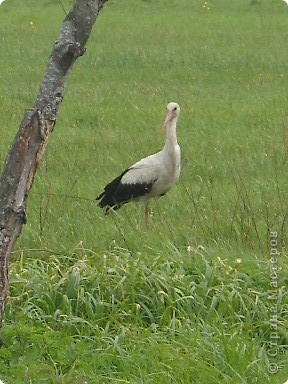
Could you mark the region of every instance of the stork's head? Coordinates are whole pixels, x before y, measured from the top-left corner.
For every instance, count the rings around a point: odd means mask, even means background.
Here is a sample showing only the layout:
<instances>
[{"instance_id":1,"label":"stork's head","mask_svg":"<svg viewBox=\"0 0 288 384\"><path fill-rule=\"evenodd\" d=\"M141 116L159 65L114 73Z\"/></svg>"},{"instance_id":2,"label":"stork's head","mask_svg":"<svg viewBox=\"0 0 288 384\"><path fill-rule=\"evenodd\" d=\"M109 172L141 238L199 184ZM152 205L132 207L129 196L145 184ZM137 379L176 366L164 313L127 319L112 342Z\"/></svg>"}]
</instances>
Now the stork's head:
<instances>
[{"instance_id":1,"label":"stork's head","mask_svg":"<svg viewBox=\"0 0 288 384\"><path fill-rule=\"evenodd\" d=\"M173 102L170 103L168 103L167 108L167 112L165 120L163 125L163 129L166 129L168 125L172 124L170 123L176 120L180 112L180 107L177 103Z\"/></svg>"}]
</instances>

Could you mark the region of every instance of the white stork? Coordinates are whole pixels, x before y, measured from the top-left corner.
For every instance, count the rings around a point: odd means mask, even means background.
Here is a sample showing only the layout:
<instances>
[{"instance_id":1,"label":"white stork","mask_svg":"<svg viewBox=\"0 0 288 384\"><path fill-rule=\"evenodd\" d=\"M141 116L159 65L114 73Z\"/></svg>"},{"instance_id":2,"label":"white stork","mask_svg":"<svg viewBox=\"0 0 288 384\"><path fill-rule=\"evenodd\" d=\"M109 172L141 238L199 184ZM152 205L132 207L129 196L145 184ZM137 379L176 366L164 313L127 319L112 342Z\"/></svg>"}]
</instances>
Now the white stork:
<instances>
[{"instance_id":1,"label":"white stork","mask_svg":"<svg viewBox=\"0 0 288 384\"><path fill-rule=\"evenodd\" d=\"M164 147L161 151L142 159L124 171L122 174L106 185L103 192L95 199L101 201L97 204L107 212L110 210L116 210L120 208L125 204L131 201L143 201L145 208L145 219L146 227L148 227L148 205L151 198L158 198L164 195L172 188L179 178L181 161L180 157L180 148L177 142L176 129L177 119L181 110L177 103L172 102L167 105L167 114L163 126L163 130L166 130L166 139Z\"/></svg>"}]
</instances>

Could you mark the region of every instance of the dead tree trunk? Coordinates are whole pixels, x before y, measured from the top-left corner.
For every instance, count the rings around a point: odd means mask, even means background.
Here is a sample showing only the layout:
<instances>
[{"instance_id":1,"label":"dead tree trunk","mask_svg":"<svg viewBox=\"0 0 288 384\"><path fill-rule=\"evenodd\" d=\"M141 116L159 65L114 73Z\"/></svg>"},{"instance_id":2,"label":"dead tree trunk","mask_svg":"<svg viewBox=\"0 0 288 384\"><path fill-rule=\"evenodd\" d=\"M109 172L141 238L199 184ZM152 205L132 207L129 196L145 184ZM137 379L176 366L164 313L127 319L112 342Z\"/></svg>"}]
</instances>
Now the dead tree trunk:
<instances>
[{"instance_id":1,"label":"dead tree trunk","mask_svg":"<svg viewBox=\"0 0 288 384\"><path fill-rule=\"evenodd\" d=\"M77 0L75 5L66 17L52 51L49 63L34 106L26 112L7 156L3 172L0 181L0 328L2 324L8 287L8 258L14 244L21 231L23 225L26 221L26 207L28 194L32 185L37 166L45 149L50 134L55 126L58 108L62 100L68 73L77 58L85 53L85 46L97 16L103 5L108 0Z\"/></svg>"}]
</instances>

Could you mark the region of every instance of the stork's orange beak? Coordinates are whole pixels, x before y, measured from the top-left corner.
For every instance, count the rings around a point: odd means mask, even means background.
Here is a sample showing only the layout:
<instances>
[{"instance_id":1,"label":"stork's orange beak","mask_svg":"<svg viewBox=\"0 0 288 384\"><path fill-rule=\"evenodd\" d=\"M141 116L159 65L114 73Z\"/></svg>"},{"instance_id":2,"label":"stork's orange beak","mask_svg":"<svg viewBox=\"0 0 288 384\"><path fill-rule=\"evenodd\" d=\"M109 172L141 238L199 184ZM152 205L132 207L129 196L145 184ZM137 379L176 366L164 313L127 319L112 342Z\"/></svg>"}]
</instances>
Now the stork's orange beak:
<instances>
[{"instance_id":1,"label":"stork's orange beak","mask_svg":"<svg viewBox=\"0 0 288 384\"><path fill-rule=\"evenodd\" d=\"M168 111L164 122L161 130L164 131L167 127L167 126L172 119L173 116L172 111Z\"/></svg>"}]
</instances>

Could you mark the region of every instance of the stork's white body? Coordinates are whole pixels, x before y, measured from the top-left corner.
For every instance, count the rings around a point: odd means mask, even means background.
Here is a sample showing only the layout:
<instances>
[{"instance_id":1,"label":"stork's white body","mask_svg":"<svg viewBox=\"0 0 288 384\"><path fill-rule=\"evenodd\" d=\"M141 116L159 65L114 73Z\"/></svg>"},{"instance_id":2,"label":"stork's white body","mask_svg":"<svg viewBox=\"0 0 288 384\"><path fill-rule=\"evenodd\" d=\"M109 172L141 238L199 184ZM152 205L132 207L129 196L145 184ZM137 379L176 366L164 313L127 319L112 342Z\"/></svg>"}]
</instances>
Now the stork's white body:
<instances>
[{"instance_id":1,"label":"stork's white body","mask_svg":"<svg viewBox=\"0 0 288 384\"><path fill-rule=\"evenodd\" d=\"M150 199L159 197L167 193L175 184L179 178L181 166L181 154L179 145L176 143L175 147L168 152L166 148L155 154L147 157L141 160L130 167L128 172L124 174L121 180L122 184L137 184L135 183L148 184L153 183L150 192L143 196L138 196L137 201L145 201Z\"/></svg>"},{"instance_id":2,"label":"stork's white body","mask_svg":"<svg viewBox=\"0 0 288 384\"><path fill-rule=\"evenodd\" d=\"M145 206L145 219L147 227L148 225L148 203L151 198L157 198L167 193L175 184L179 178L181 166L181 153L180 148L177 142L176 127L177 120L180 110L179 104L173 103L169 103L167 107L167 115L163 126L166 130L166 139L164 147L161 151L140 160L129 168L105 187L104 192L99 195L97 199L101 199L99 206L106 210L119 208L124 204L130 201L142 201Z\"/></svg>"}]
</instances>

